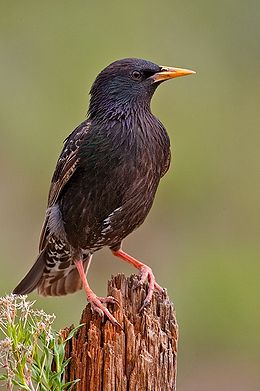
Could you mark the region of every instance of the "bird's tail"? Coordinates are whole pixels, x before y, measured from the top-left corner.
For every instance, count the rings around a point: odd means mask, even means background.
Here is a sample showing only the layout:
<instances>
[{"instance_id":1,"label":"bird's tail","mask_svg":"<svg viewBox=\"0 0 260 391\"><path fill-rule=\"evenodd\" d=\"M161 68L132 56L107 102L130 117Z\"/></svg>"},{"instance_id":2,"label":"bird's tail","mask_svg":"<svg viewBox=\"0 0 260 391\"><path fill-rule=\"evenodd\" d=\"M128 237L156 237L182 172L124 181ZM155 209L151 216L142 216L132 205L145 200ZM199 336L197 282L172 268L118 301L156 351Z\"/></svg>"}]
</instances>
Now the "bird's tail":
<instances>
[{"instance_id":1,"label":"bird's tail","mask_svg":"<svg viewBox=\"0 0 260 391\"><path fill-rule=\"evenodd\" d=\"M30 270L27 274L14 290L13 293L16 294L23 295L28 294L34 290L35 290L44 272L45 266L46 266L45 261L45 255L43 250L39 255L36 261Z\"/></svg>"},{"instance_id":2,"label":"bird's tail","mask_svg":"<svg viewBox=\"0 0 260 391\"><path fill-rule=\"evenodd\" d=\"M13 291L14 294L28 294L37 288L38 294L46 296L58 296L76 292L82 288L82 283L79 274L73 261L67 244L57 239L51 238L44 250L39 255L35 263L24 278ZM85 270L92 255L88 254L84 256L84 263L83 263Z\"/></svg>"}]
</instances>

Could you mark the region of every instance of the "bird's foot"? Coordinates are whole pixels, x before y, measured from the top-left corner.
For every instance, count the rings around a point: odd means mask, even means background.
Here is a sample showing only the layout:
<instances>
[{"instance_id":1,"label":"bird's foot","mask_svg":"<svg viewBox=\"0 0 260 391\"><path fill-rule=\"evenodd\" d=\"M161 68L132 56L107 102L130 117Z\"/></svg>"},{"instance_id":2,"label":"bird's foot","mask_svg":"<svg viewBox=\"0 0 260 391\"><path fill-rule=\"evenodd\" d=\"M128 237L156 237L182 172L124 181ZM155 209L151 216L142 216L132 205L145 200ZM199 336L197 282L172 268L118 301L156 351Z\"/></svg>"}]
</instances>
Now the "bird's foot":
<instances>
[{"instance_id":1,"label":"bird's foot","mask_svg":"<svg viewBox=\"0 0 260 391\"><path fill-rule=\"evenodd\" d=\"M75 260L75 265L79 273L80 278L82 282L83 287L86 293L87 297L88 300L91 305L92 309L98 313L103 319L105 314L111 322L116 326L118 326L122 329L121 325L118 322L115 318L109 311L104 304L111 303L119 305L119 303L117 299L111 296L105 297L97 297L91 289L88 283L85 272L83 264L83 262L80 258L80 260Z\"/></svg>"},{"instance_id":2,"label":"bird's foot","mask_svg":"<svg viewBox=\"0 0 260 391\"><path fill-rule=\"evenodd\" d=\"M117 299L111 296L105 297L98 297L91 291L92 292L87 292L87 298L93 310L97 312L103 319L105 314L109 320L116 326L118 326L122 328L118 321L115 318L109 311L104 304L110 303L115 304L119 306L119 303Z\"/></svg>"},{"instance_id":3,"label":"bird's foot","mask_svg":"<svg viewBox=\"0 0 260 391\"><path fill-rule=\"evenodd\" d=\"M147 279L148 281L148 292L140 311L142 311L151 301L154 290L156 290L160 292L164 292L164 289L161 287L156 283L154 275L151 268L133 257L125 252L120 248L119 249L115 249L111 248L112 251L114 255L126 261L131 264L139 270L141 274L141 276L139 284L143 284Z\"/></svg>"},{"instance_id":4,"label":"bird's foot","mask_svg":"<svg viewBox=\"0 0 260 391\"><path fill-rule=\"evenodd\" d=\"M145 265L143 265L140 269L140 271L141 277L138 285L142 285L147 279L148 283L148 292L146 297L140 310L141 312L151 301L154 290L156 290L160 292L164 292L164 290L160 285L156 283L154 275L152 270L149 266Z\"/></svg>"},{"instance_id":5,"label":"bird's foot","mask_svg":"<svg viewBox=\"0 0 260 391\"><path fill-rule=\"evenodd\" d=\"M120 306L120 304L118 300L112 296L109 296L105 297L98 297L96 298L102 302L100 303L107 303L116 304L119 308Z\"/></svg>"}]
</instances>

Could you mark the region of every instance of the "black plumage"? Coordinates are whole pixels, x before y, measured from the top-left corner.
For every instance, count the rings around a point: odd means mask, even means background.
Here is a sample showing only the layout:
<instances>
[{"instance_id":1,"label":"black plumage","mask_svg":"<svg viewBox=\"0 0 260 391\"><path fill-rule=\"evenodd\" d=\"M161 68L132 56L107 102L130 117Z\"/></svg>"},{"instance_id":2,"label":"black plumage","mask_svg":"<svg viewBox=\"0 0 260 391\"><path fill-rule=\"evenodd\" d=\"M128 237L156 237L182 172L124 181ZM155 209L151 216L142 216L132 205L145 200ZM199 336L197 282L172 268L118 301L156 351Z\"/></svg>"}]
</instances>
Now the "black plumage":
<instances>
[{"instance_id":1,"label":"black plumage","mask_svg":"<svg viewBox=\"0 0 260 391\"><path fill-rule=\"evenodd\" d=\"M150 111L150 101L157 87L162 81L195 72L177 68L162 67L145 60L129 58L117 61L105 68L97 77L91 89L91 98L87 120L78 126L66 139L52 179L48 202L48 206L40 240L39 255L33 267L13 292L17 294L26 294L37 288L39 293L45 295L63 295L74 292L84 287L88 298L92 305L101 315L106 314L112 322L117 323L103 303L116 301L112 298L98 298L91 290L85 277L93 253L105 246L109 247L115 255L131 263L140 270L142 277L141 282L148 278L149 290L144 305L150 302L154 288L161 289L156 282L150 268L122 251L121 247L123 239L143 223L152 205L159 182L168 169L170 162L170 141L164 126Z\"/></svg>"}]
</instances>

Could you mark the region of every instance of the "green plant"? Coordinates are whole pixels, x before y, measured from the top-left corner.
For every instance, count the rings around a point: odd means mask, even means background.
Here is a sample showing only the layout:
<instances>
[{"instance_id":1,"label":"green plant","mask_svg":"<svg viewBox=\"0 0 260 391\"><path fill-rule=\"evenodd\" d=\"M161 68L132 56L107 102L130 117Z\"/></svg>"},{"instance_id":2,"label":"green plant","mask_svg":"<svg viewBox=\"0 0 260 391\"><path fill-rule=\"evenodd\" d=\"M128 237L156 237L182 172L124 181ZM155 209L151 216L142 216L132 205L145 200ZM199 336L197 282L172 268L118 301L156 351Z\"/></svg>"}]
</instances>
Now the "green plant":
<instances>
[{"instance_id":1,"label":"green plant","mask_svg":"<svg viewBox=\"0 0 260 391\"><path fill-rule=\"evenodd\" d=\"M8 391L15 389L33 391L51 391L71 390L74 385L79 379L75 381L66 383L64 376L64 372L69 360L65 358L65 347L66 343L74 334L78 328L72 330L66 339L61 332L57 332L51 329L56 316L47 314L42 310L33 309L34 302L27 301L27 296L18 296L13 294L0 298L0 331L2 339L0 341L0 382L5 382Z\"/></svg>"}]
</instances>

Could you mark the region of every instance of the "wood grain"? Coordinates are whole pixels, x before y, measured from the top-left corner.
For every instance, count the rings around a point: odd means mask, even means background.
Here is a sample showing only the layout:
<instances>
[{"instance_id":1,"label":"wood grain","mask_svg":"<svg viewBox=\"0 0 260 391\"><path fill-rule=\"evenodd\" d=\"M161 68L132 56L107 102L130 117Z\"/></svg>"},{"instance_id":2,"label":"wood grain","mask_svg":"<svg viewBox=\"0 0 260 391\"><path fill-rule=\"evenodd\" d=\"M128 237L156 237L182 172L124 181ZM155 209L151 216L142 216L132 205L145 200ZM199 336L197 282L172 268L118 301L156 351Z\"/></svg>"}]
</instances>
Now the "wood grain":
<instances>
[{"instance_id":1,"label":"wood grain","mask_svg":"<svg viewBox=\"0 0 260 391\"><path fill-rule=\"evenodd\" d=\"M122 329L113 325L106 319L104 320L87 305L82 314L81 322L85 325L80 328L76 336L69 341L66 348L66 355L72 359L67 367L66 380L81 379L74 389L80 391L176 391L177 350L178 328L174 308L168 297L166 292L162 293L155 292L150 306L140 313L140 309L147 292L147 285L138 286L139 276L133 275L128 278L121 274L113 277L108 284L108 295L114 296L119 302L121 306L109 305L109 309L122 326ZM63 333L68 334L69 329L65 329Z\"/></svg>"}]
</instances>

